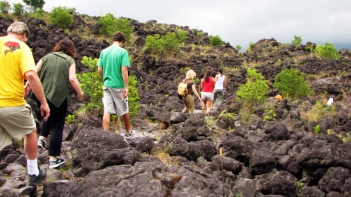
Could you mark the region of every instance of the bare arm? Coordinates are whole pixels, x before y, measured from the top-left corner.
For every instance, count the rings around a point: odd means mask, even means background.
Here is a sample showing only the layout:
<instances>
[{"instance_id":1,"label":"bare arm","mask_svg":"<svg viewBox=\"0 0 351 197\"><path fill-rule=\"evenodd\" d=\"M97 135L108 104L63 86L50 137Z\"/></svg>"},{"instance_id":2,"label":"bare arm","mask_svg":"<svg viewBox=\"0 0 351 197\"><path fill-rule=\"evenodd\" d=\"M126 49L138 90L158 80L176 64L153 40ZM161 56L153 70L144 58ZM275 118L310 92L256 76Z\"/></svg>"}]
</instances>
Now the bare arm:
<instances>
[{"instance_id":1,"label":"bare arm","mask_svg":"<svg viewBox=\"0 0 351 197\"><path fill-rule=\"evenodd\" d=\"M103 79L103 71L101 66L98 66L98 73L101 79Z\"/></svg>"},{"instance_id":2,"label":"bare arm","mask_svg":"<svg viewBox=\"0 0 351 197\"><path fill-rule=\"evenodd\" d=\"M75 91L77 95L77 99L79 99L79 100L83 98L84 94L81 89L80 86L78 79L76 77L76 66L74 62L69 68L69 81Z\"/></svg>"},{"instance_id":3,"label":"bare arm","mask_svg":"<svg viewBox=\"0 0 351 197\"><path fill-rule=\"evenodd\" d=\"M40 108L41 112L41 116L45 116L44 117L45 122L49 117L50 115L50 109L46 100L46 99L42 86L41 82L36 72L31 70L32 71L27 71L25 74L25 76L32 90L37 98L41 104Z\"/></svg>"},{"instance_id":4,"label":"bare arm","mask_svg":"<svg viewBox=\"0 0 351 197\"><path fill-rule=\"evenodd\" d=\"M129 87L128 80L128 67L126 66L122 66L121 72L122 70L122 75L125 86L125 91L123 96L124 96L125 99L128 95L128 85Z\"/></svg>"},{"instance_id":5,"label":"bare arm","mask_svg":"<svg viewBox=\"0 0 351 197\"><path fill-rule=\"evenodd\" d=\"M199 100L203 102L198 93L196 89L195 84L194 84L191 86L194 93L198 98Z\"/></svg>"},{"instance_id":6,"label":"bare arm","mask_svg":"<svg viewBox=\"0 0 351 197\"><path fill-rule=\"evenodd\" d=\"M25 97L29 94L30 90L30 86L28 82L29 81L27 81L24 87L25 89L25 96L24 94ZM41 70L42 66L42 59L40 59L38 63L36 65L36 70L38 74L40 70Z\"/></svg>"}]
</instances>

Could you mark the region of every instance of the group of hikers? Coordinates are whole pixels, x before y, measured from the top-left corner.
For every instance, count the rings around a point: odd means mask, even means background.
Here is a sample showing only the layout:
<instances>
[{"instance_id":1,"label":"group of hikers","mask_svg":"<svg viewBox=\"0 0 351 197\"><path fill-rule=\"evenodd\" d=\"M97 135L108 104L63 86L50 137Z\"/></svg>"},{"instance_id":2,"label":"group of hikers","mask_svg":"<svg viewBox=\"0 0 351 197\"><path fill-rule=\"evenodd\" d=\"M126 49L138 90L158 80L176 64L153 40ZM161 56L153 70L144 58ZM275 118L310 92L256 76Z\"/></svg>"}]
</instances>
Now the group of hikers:
<instances>
[{"instance_id":1,"label":"group of hikers","mask_svg":"<svg viewBox=\"0 0 351 197\"><path fill-rule=\"evenodd\" d=\"M209 113L218 99L220 103L224 96L224 92L226 91L227 81L226 77L223 73L222 69L218 69L217 73L214 79L211 74L211 70L207 69L205 72L204 77L201 79L200 84L201 91L200 94L197 92L196 87L194 80L196 76L195 71L191 70L187 71L185 79L182 81L187 84L187 88L188 92L187 94L181 97L183 103L185 107L182 112L187 113L194 113L194 105L195 107L194 98L193 94L198 98L201 103L202 107L202 113Z\"/></svg>"},{"instance_id":2,"label":"group of hikers","mask_svg":"<svg viewBox=\"0 0 351 197\"><path fill-rule=\"evenodd\" d=\"M61 151L62 139L67 108L71 101L70 86L73 88L76 94L76 99L81 100L84 98L84 93L76 76L76 66L75 61L76 49L72 41L68 38L64 38L57 43L51 52L40 59L36 64L31 50L26 43L30 32L28 26L22 22L14 22L7 28L7 36L0 37L0 130L0 150L11 144L13 140L18 141L24 139L24 149L27 159L28 185L33 186L37 184L46 178L46 171L39 168L37 160L38 148L46 149L46 138L50 135L48 150L49 160L49 168L56 168L65 162L63 158L59 158ZM102 127L104 131L109 131L110 127L110 114L117 114L122 117L126 130L125 137L130 137L132 133L130 122L128 103L128 69L130 62L128 52L121 47L125 41L125 37L122 32L117 31L112 37L113 41L112 45L101 51L98 63L98 72L104 83L104 95L102 99L104 107L104 113L102 123ZM27 104L25 99L27 96L37 101L42 118L41 128L39 132L39 139L37 136L37 130L31 106Z\"/></svg>"}]
</instances>

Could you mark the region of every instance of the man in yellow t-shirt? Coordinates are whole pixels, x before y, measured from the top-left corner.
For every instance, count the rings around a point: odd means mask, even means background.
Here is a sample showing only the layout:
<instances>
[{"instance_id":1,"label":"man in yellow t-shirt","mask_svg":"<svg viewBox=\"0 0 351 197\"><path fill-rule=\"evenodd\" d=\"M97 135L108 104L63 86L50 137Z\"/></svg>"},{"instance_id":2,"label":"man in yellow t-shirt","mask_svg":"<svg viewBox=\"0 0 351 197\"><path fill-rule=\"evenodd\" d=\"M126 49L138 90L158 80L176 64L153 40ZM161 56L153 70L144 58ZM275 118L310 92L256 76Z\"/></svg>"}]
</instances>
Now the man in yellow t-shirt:
<instances>
[{"instance_id":1,"label":"man in yellow t-shirt","mask_svg":"<svg viewBox=\"0 0 351 197\"><path fill-rule=\"evenodd\" d=\"M25 43L29 34L29 30L26 24L22 22L15 22L10 25L7 30L8 35L4 37L0 37L0 107L0 150L12 143L12 138L16 141L21 140L24 136L24 148L27 158L28 180L28 184L32 186L37 184L46 177L46 171L38 169L37 158L37 134L34 118L31 112L31 107L26 103L24 96L29 93L24 90L24 80L27 80L29 85L41 104L40 108L42 117L43 116L46 121L50 115L50 110L40 81L37 75L35 64L31 50Z\"/></svg>"}]
</instances>

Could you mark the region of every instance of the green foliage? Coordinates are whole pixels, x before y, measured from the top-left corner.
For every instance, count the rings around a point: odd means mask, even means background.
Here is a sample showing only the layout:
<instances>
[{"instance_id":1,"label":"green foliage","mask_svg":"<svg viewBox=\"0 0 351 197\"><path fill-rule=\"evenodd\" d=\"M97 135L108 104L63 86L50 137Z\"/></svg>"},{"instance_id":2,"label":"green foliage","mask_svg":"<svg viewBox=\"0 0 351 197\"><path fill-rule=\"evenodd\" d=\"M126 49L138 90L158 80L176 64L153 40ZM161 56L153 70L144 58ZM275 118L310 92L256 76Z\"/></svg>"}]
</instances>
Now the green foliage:
<instances>
[{"instance_id":1,"label":"green foliage","mask_svg":"<svg viewBox=\"0 0 351 197\"><path fill-rule=\"evenodd\" d=\"M66 118L65 124L69 125L67 124L72 124L75 120L75 115L71 114L67 115Z\"/></svg>"},{"instance_id":2,"label":"green foliage","mask_svg":"<svg viewBox=\"0 0 351 197\"><path fill-rule=\"evenodd\" d=\"M26 14L24 7L25 6L20 3L14 3L13 6L13 15L18 16L22 16Z\"/></svg>"},{"instance_id":3,"label":"green foliage","mask_svg":"<svg viewBox=\"0 0 351 197\"><path fill-rule=\"evenodd\" d=\"M273 86L275 88L284 95L284 97L298 98L312 94L313 92L310 88L305 79L305 75L298 70L292 69L283 69L275 78Z\"/></svg>"},{"instance_id":4,"label":"green foliage","mask_svg":"<svg viewBox=\"0 0 351 197\"><path fill-rule=\"evenodd\" d=\"M164 36L162 38L163 52L164 54L169 56L174 54L174 53L179 51L179 42L177 36L174 32L166 32L168 33Z\"/></svg>"},{"instance_id":5,"label":"green foliage","mask_svg":"<svg viewBox=\"0 0 351 197\"><path fill-rule=\"evenodd\" d=\"M138 82L137 81L135 76L130 75L128 76L129 90L128 100L129 108L129 112L131 117L135 117L138 115L139 107L138 103L137 103L140 99L137 89Z\"/></svg>"},{"instance_id":6,"label":"green foliage","mask_svg":"<svg viewBox=\"0 0 351 197\"><path fill-rule=\"evenodd\" d=\"M274 110L270 109L271 110L265 110L264 120L267 121L272 121L276 116L276 114Z\"/></svg>"},{"instance_id":7,"label":"green foliage","mask_svg":"<svg viewBox=\"0 0 351 197\"><path fill-rule=\"evenodd\" d=\"M235 47L238 52L243 48L239 45L235 45L237 46Z\"/></svg>"},{"instance_id":8,"label":"green foliage","mask_svg":"<svg viewBox=\"0 0 351 197\"><path fill-rule=\"evenodd\" d=\"M310 53L312 53L314 50L314 44L310 43L307 43L304 48L306 49L304 50Z\"/></svg>"},{"instance_id":9,"label":"green foliage","mask_svg":"<svg viewBox=\"0 0 351 197\"><path fill-rule=\"evenodd\" d=\"M0 3L0 12L3 14L8 14L11 8L11 6L7 0L1 0Z\"/></svg>"},{"instance_id":10,"label":"green foliage","mask_svg":"<svg viewBox=\"0 0 351 197\"><path fill-rule=\"evenodd\" d=\"M252 42L249 43L249 48L247 50L248 52L252 52L251 51L255 44Z\"/></svg>"},{"instance_id":11,"label":"green foliage","mask_svg":"<svg viewBox=\"0 0 351 197\"><path fill-rule=\"evenodd\" d=\"M178 30L177 34L179 42L180 43L184 43L188 37L188 32L184 30Z\"/></svg>"},{"instance_id":12,"label":"green foliage","mask_svg":"<svg viewBox=\"0 0 351 197\"><path fill-rule=\"evenodd\" d=\"M211 46L216 46L222 44L222 38L221 40L220 36L216 35L217 36L214 36L210 38L210 42Z\"/></svg>"},{"instance_id":13,"label":"green foliage","mask_svg":"<svg viewBox=\"0 0 351 197\"><path fill-rule=\"evenodd\" d=\"M294 46L297 46L301 44L302 43L302 39L301 36L298 36L294 35L294 40L292 42Z\"/></svg>"},{"instance_id":14,"label":"green foliage","mask_svg":"<svg viewBox=\"0 0 351 197\"><path fill-rule=\"evenodd\" d=\"M239 88L237 92L238 100L238 101L243 102L249 105L250 106L256 106L256 105L261 103L267 98L266 93L268 91L269 87L266 80L264 78L261 73L257 73L255 69L247 68L247 72L249 76L246 83L239 86Z\"/></svg>"},{"instance_id":15,"label":"green foliage","mask_svg":"<svg viewBox=\"0 0 351 197\"><path fill-rule=\"evenodd\" d=\"M314 132L317 136L320 132L321 130L320 124L319 126L318 124L314 126Z\"/></svg>"},{"instance_id":16,"label":"green foliage","mask_svg":"<svg viewBox=\"0 0 351 197\"><path fill-rule=\"evenodd\" d=\"M44 15L45 11L41 9L35 9L37 10L33 10L33 11L29 13L29 17L41 19L44 19Z\"/></svg>"},{"instance_id":17,"label":"green foliage","mask_svg":"<svg viewBox=\"0 0 351 197\"><path fill-rule=\"evenodd\" d=\"M103 34L110 36L112 36L116 31L120 31L124 34L126 42L130 40L131 36L131 34L133 31L131 27L130 26L130 22L128 19L124 18L115 18L113 14L109 13L106 14L106 15L99 18L98 21L98 25L99 23L102 27L100 29L100 33Z\"/></svg>"},{"instance_id":18,"label":"green foliage","mask_svg":"<svg viewBox=\"0 0 351 197\"><path fill-rule=\"evenodd\" d=\"M52 11L51 11L49 15L49 19L51 22L51 23L55 24L59 27L64 28L68 28L73 22L73 16L74 15L70 14L70 10L69 8L58 6L60 7L54 7Z\"/></svg>"},{"instance_id":19,"label":"green foliage","mask_svg":"<svg viewBox=\"0 0 351 197\"><path fill-rule=\"evenodd\" d=\"M151 54L155 54L156 55L161 54L162 50L162 42L161 38L159 34L156 34L152 36L151 35L146 37L145 44L146 48L147 47Z\"/></svg>"},{"instance_id":20,"label":"green foliage","mask_svg":"<svg viewBox=\"0 0 351 197\"><path fill-rule=\"evenodd\" d=\"M96 71L97 69L98 58L94 58L94 59L90 57L84 56L83 57L81 61L81 63L88 67L90 71Z\"/></svg>"},{"instance_id":21,"label":"green foliage","mask_svg":"<svg viewBox=\"0 0 351 197\"><path fill-rule=\"evenodd\" d=\"M23 2L27 5L31 7L33 12L37 10L42 10L43 6L44 6L45 2L44 0L23 0Z\"/></svg>"},{"instance_id":22,"label":"green foliage","mask_svg":"<svg viewBox=\"0 0 351 197\"><path fill-rule=\"evenodd\" d=\"M336 60L340 58L340 56L337 50L334 46L333 44L327 42L324 46L322 45L318 45L316 48L316 52L319 57L324 58L330 59L334 59Z\"/></svg>"}]
</instances>

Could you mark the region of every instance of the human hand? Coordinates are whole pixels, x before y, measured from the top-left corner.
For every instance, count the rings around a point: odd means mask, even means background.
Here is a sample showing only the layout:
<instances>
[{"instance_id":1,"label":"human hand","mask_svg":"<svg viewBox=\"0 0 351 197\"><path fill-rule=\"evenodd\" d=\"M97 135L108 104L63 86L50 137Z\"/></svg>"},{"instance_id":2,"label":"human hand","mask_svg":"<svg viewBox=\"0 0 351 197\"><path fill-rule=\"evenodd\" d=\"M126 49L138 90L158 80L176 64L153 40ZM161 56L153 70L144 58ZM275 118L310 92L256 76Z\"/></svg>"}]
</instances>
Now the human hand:
<instances>
[{"instance_id":1,"label":"human hand","mask_svg":"<svg viewBox=\"0 0 351 197\"><path fill-rule=\"evenodd\" d=\"M47 103L45 104L41 104L40 108L41 112L41 116L44 117L44 121L47 121L50 116L50 109Z\"/></svg>"},{"instance_id":2,"label":"human hand","mask_svg":"<svg viewBox=\"0 0 351 197\"><path fill-rule=\"evenodd\" d=\"M24 93L24 97L27 97L29 93L31 90L30 85L29 87L29 83L26 83L24 87L24 91L25 89Z\"/></svg>"},{"instance_id":3,"label":"human hand","mask_svg":"<svg viewBox=\"0 0 351 197\"><path fill-rule=\"evenodd\" d=\"M128 96L129 91L128 88L126 88L124 89L123 98L127 98Z\"/></svg>"},{"instance_id":4,"label":"human hand","mask_svg":"<svg viewBox=\"0 0 351 197\"><path fill-rule=\"evenodd\" d=\"M78 100L82 100L84 97L84 92L79 93L81 94L77 94L77 98Z\"/></svg>"}]
</instances>

